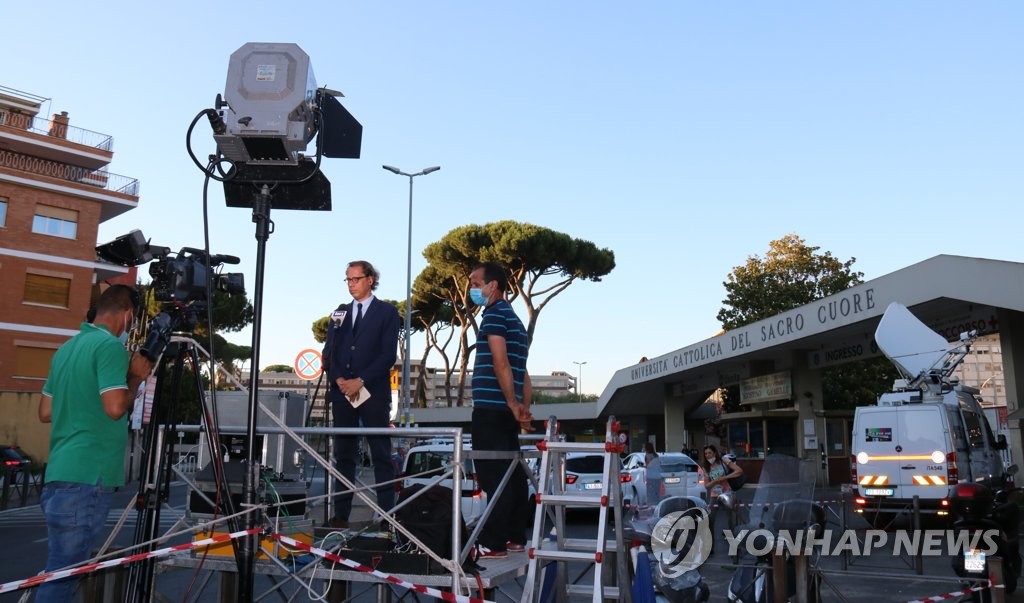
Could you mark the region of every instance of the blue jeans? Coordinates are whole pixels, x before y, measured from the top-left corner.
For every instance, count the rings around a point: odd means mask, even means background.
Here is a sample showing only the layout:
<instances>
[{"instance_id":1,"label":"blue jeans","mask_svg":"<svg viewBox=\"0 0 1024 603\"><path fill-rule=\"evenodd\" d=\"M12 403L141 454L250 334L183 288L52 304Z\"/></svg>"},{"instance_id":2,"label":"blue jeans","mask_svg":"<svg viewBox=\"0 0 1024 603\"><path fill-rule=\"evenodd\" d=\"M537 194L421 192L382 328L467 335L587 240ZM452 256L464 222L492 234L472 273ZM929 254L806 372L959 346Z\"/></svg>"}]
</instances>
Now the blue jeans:
<instances>
[{"instance_id":1,"label":"blue jeans","mask_svg":"<svg viewBox=\"0 0 1024 603\"><path fill-rule=\"evenodd\" d=\"M92 548L101 534L111 505L112 489L103 487L101 482L94 485L69 482L51 482L45 484L41 497L41 506L47 521L49 554L45 569L47 572L61 569L88 559ZM70 601L79 579L67 579L43 584L37 589L35 603L46 603L53 602L66 603Z\"/></svg>"}]
</instances>

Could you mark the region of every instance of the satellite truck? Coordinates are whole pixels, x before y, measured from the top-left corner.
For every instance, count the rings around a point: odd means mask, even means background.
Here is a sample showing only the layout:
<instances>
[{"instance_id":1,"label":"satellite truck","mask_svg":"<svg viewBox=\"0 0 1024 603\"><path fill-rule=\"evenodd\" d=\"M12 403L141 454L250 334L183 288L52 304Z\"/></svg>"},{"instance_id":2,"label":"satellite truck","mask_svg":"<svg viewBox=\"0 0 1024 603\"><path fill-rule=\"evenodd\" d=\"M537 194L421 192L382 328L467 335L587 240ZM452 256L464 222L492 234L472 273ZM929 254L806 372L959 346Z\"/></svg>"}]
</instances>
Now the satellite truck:
<instances>
[{"instance_id":1,"label":"satellite truck","mask_svg":"<svg viewBox=\"0 0 1024 603\"><path fill-rule=\"evenodd\" d=\"M1007 483L1008 476L999 453L1008 446L1004 435L995 436L980 405L979 390L961 384L952 373L970 350L976 331L961 334L959 341L951 344L919 320L903 305L893 302L887 308L876 330L875 339L879 347L901 374L890 391L880 395L875 406L858 407L855 412L852 437L852 478L856 491L854 509L877 525L912 510L914 496L918 498L921 513L948 515L951 496L955 494L957 483L985 483L996 488Z\"/></svg>"}]
</instances>

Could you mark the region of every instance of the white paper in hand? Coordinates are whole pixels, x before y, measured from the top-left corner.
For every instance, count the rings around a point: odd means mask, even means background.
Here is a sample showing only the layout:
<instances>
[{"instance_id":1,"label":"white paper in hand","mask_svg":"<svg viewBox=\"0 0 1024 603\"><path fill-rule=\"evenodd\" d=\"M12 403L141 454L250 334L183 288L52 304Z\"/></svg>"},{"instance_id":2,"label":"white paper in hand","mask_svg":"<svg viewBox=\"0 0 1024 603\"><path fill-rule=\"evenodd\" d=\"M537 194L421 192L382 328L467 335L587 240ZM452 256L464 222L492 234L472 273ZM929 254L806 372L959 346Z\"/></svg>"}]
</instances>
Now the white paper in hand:
<instances>
[{"instance_id":1,"label":"white paper in hand","mask_svg":"<svg viewBox=\"0 0 1024 603\"><path fill-rule=\"evenodd\" d=\"M353 408L357 408L359 406L372 396L370 393L363 385L359 391L357 397L353 398L349 398L350 403Z\"/></svg>"}]
</instances>

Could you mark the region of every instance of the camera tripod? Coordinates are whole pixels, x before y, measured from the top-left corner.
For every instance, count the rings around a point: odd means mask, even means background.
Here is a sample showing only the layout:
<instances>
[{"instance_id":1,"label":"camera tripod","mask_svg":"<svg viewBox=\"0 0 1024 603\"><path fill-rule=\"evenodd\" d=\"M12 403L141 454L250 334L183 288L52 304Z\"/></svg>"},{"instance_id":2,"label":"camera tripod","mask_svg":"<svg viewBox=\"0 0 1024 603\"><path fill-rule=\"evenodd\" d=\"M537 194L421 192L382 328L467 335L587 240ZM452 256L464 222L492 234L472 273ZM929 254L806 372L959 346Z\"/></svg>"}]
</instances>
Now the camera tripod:
<instances>
[{"instance_id":1,"label":"camera tripod","mask_svg":"<svg viewBox=\"0 0 1024 603\"><path fill-rule=\"evenodd\" d=\"M137 547L145 543L145 548L139 549L136 553L154 550L154 544L159 532L161 505L169 500L172 470L173 436L177 429L175 418L181 397L186 361L190 363L201 409L218 491L223 494L214 501L218 513L231 517L235 512L221 457L216 447L218 440L215 413L207 402L199 374L198 344L186 333L177 332L172 335L156 369L156 384L151 420L144 432L142 458L142 471L135 503L138 515L133 542ZM152 601L155 575L155 560L149 559L130 566L126 591L126 601ZM228 519L231 532L238 529L239 518Z\"/></svg>"}]
</instances>

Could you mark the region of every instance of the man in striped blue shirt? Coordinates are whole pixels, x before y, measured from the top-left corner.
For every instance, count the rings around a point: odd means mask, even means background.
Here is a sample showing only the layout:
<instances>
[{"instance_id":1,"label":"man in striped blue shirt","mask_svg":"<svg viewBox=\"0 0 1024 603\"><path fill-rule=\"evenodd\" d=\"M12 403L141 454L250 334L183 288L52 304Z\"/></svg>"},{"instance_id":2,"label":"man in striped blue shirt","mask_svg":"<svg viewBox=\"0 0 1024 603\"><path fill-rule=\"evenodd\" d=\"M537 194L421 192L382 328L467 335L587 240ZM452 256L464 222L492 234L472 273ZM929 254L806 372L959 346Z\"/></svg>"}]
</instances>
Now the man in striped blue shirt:
<instances>
[{"instance_id":1,"label":"man in striped blue shirt","mask_svg":"<svg viewBox=\"0 0 1024 603\"><path fill-rule=\"evenodd\" d=\"M532 401L532 387L526 365L529 345L526 330L505 297L508 286L503 267L489 261L476 267L470 275L470 297L474 304L484 307L480 320L472 381L473 409L471 430L474 450L519 451L519 435L522 430L532 431L530 405ZM506 557L508 551L519 552L524 550L528 520L527 477L518 461L507 460L477 460L475 464L481 487L487 492L491 513L477 540L478 557L482 559ZM495 497L496 490L510 462L516 462L515 470L500 497Z\"/></svg>"}]
</instances>

